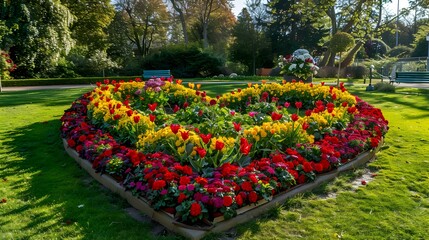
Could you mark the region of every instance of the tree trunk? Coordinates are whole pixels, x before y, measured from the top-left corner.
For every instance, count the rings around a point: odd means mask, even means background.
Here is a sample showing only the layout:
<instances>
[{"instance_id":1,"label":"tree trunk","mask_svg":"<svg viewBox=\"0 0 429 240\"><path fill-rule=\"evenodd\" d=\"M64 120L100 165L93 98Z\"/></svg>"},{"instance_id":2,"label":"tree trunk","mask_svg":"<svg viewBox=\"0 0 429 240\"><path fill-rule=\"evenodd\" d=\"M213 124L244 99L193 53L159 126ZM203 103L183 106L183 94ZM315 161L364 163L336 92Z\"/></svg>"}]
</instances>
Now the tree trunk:
<instances>
[{"instance_id":1,"label":"tree trunk","mask_svg":"<svg viewBox=\"0 0 429 240\"><path fill-rule=\"evenodd\" d=\"M189 37L188 36L186 20L185 15L183 12L183 8L182 10L177 4L176 0L170 0L170 1L172 4L173 8L177 11L179 15L179 19L181 23L184 40L185 45L187 45L189 41Z\"/></svg>"},{"instance_id":2,"label":"tree trunk","mask_svg":"<svg viewBox=\"0 0 429 240\"><path fill-rule=\"evenodd\" d=\"M351 65L354 60L355 56L357 53L361 48L364 44L364 41L360 41L351 49L353 50L349 51L347 55L344 59L341 64L343 66L347 66Z\"/></svg>"}]
</instances>

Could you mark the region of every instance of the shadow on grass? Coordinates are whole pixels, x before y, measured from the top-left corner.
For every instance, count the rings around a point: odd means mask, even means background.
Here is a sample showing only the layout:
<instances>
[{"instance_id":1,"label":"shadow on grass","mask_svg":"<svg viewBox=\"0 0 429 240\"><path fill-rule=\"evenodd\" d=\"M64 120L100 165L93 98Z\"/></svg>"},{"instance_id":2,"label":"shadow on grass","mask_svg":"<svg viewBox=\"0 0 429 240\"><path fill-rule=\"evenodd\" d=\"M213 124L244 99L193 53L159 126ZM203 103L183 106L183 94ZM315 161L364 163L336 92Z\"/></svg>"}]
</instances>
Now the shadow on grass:
<instances>
[{"instance_id":1,"label":"shadow on grass","mask_svg":"<svg viewBox=\"0 0 429 240\"><path fill-rule=\"evenodd\" d=\"M23 91L8 92L4 92L0 94L0 107L25 105L26 104L41 104L45 106L53 106L66 105L70 104L70 97L73 96L76 98L89 91L91 91L91 88L74 88L72 89L63 89L45 90ZM56 99L53 102L52 99Z\"/></svg>"},{"instance_id":2,"label":"shadow on grass","mask_svg":"<svg viewBox=\"0 0 429 240\"><path fill-rule=\"evenodd\" d=\"M34 123L24 127L5 132L4 139L10 139L3 142L2 155L8 156L1 162L4 167L0 170L2 179L11 179L8 184L17 193L16 200L9 200L8 204L16 203L16 205L3 212L0 225L4 226L8 224L11 231L17 231L25 237L31 236L41 238L51 237L50 233L54 232L62 237L82 237L88 239L178 239L174 235L160 236L155 236L150 232L153 225L152 221L144 222L137 222L124 212L124 208L130 207L126 201L102 187L83 170L68 155L65 151L59 134L60 120L53 120L42 123ZM10 227L14 222L22 224L14 227ZM19 179L13 182L12 179Z\"/></svg>"},{"instance_id":3,"label":"shadow on grass","mask_svg":"<svg viewBox=\"0 0 429 240\"><path fill-rule=\"evenodd\" d=\"M402 113L409 119L424 118L429 117L429 105L426 103L429 102L429 90L423 89L412 89L419 94L404 92L392 93L372 92L368 92L363 89L352 88L348 90L353 94L364 100L369 102L373 105L385 106L386 107L392 107L395 105L399 105L405 108L415 109L428 112L428 114L418 115L420 116L415 116L407 112Z\"/></svg>"}]
</instances>

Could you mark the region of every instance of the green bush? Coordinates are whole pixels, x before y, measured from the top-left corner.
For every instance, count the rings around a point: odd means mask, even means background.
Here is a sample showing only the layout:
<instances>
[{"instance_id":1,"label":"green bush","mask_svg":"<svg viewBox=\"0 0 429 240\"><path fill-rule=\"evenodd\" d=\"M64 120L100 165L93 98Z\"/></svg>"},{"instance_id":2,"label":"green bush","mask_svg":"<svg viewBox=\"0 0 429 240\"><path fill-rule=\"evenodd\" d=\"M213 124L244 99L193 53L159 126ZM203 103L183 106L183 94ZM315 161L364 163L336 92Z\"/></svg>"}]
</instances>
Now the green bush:
<instances>
[{"instance_id":1,"label":"green bush","mask_svg":"<svg viewBox=\"0 0 429 240\"><path fill-rule=\"evenodd\" d=\"M387 82L379 82L374 85L374 89L375 91L384 92L392 93L395 92L396 88L391 84Z\"/></svg>"},{"instance_id":2,"label":"green bush","mask_svg":"<svg viewBox=\"0 0 429 240\"><path fill-rule=\"evenodd\" d=\"M409 47L401 45L400 45L393 48L389 51L387 52L387 56L392 57L402 58L406 57L410 57L411 53L412 53L413 49Z\"/></svg>"},{"instance_id":3,"label":"green bush","mask_svg":"<svg viewBox=\"0 0 429 240\"><path fill-rule=\"evenodd\" d=\"M170 69L173 76L182 78L205 77L221 74L221 68L223 64L221 59L208 52L203 51L195 45L186 46L182 45L171 45L162 49L157 53L151 55L146 58L143 63L143 69L153 69L157 70L164 69Z\"/></svg>"},{"instance_id":4,"label":"green bush","mask_svg":"<svg viewBox=\"0 0 429 240\"><path fill-rule=\"evenodd\" d=\"M343 78L344 77L356 79L360 79L364 78L369 75L369 69L364 66L349 66L344 69L343 70L341 74Z\"/></svg>"},{"instance_id":5,"label":"green bush","mask_svg":"<svg viewBox=\"0 0 429 240\"><path fill-rule=\"evenodd\" d=\"M333 78L337 77L338 69L337 67L328 66L324 66L319 69L317 76L323 78Z\"/></svg>"}]
</instances>

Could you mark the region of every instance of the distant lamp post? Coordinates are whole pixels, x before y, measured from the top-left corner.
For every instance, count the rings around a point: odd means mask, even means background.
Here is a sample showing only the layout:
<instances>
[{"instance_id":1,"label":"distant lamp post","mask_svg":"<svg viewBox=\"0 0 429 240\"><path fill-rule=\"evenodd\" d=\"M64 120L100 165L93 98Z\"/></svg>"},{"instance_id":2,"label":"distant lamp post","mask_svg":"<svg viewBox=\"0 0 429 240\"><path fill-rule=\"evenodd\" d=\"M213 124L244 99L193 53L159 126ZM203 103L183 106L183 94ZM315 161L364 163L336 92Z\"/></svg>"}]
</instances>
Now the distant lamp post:
<instances>
[{"instance_id":1,"label":"distant lamp post","mask_svg":"<svg viewBox=\"0 0 429 240\"><path fill-rule=\"evenodd\" d=\"M369 84L366 89L366 91L372 91L374 90L374 86L372 84L372 74L374 67L374 65L371 65L370 68L369 83Z\"/></svg>"},{"instance_id":2,"label":"distant lamp post","mask_svg":"<svg viewBox=\"0 0 429 240\"><path fill-rule=\"evenodd\" d=\"M426 41L428 41L428 54L427 59L426 70L429 71L429 33L426 37Z\"/></svg>"}]
</instances>

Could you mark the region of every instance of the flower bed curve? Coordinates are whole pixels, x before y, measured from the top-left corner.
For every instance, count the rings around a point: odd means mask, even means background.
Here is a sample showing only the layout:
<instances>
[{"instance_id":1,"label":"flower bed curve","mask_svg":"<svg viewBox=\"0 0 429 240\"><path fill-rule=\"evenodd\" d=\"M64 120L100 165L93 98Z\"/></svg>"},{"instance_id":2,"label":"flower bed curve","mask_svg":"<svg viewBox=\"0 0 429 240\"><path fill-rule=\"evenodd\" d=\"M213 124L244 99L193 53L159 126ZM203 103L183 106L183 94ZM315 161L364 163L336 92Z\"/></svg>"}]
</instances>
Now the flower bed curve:
<instances>
[{"instance_id":1,"label":"flower bed curve","mask_svg":"<svg viewBox=\"0 0 429 240\"><path fill-rule=\"evenodd\" d=\"M220 216L228 219L236 216L238 211L263 199L269 201L274 196L298 185L313 181L319 174L329 172L348 162L360 154L376 148L388 129L388 122L384 118L381 111L347 92L343 85L338 88L330 86L306 84L300 82L261 84L248 84L248 88L242 89L215 97L211 97L201 90L199 84L189 84L186 88L181 81L170 79L152 79L144 83L139 79L127 82L106 81L98 84L96 88L77 99L62 117L61 134L70 148L74 149L81 158L88 160L96 171L110 174L128 191L147 200L153 209L169 212L180 222L190 225L198 225L209 222Z\"/></svg>"}]
</instances>

